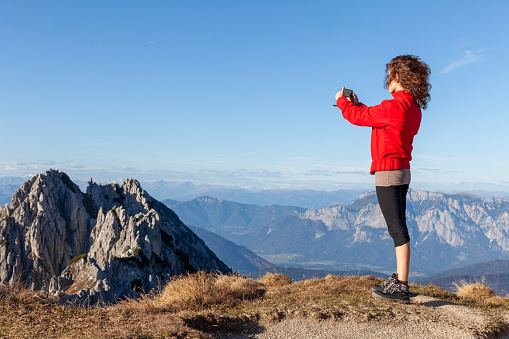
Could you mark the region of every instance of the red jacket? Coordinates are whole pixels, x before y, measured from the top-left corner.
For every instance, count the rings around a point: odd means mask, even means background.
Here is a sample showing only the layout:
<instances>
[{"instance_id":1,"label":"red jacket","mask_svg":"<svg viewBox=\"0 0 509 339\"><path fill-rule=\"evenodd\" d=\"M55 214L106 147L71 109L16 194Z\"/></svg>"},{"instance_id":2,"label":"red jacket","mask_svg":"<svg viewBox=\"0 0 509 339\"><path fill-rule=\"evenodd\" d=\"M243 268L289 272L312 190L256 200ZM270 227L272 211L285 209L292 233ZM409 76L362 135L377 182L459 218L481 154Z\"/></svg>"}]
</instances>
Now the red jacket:
<instances>
[{"instance_id":1,"label":"red jacket","mask_svg":"<svg viewBox=\"0 0 509 339\"><path fill-rule=\"evenodd\" d=\"M371 142L371 150L372 162L370 172L399 169L410 169L410 164L413 139L419 129L422 115L421 110L414 97L407 91L397 91L392 94L395 99L389 100L385 100L380 104L375 106L369 107L361 103L356 106L344 97L338 98L337 105L341 110L344 118L354 125L372 127Z\"/></svg>"}]
</instances>

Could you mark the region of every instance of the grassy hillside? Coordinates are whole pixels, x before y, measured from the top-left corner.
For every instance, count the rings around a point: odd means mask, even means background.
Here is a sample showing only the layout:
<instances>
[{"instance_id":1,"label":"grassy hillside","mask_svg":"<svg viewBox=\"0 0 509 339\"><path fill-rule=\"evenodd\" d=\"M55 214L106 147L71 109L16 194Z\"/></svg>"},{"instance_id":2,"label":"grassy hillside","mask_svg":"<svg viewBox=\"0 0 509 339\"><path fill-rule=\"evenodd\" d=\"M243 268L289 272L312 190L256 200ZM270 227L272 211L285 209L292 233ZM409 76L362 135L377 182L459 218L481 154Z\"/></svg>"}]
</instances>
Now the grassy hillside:
<instances>
[{"instance_id":1,"label":"grassy hillside","mask_svg":"<svg viewBox=\"0 0 509 339\"><path fill-rule=\"evenodd\" d=\"M432 322L439 326L446 323L478 336L495 336L505 332L509 327L507 316L509 309L509 300L492 294L488 288L460 286L458 294L447 292L435 286L425 286L411 285L412 303L407 305L377 299L371 296L371 286L382 281L371 276L358 276L340 277L330 275L324 278L293 282L286 276L279 274L269 274L258 280L249 279L238 275L219 275L211 273L199 272L191 275L175 277L157 293L146 295L141 300L127 300L115 305L87 308L61 304L57 298L25 289L21 284L0 287L0 332L2 336L34 338L47 337L114 338L211 338L215 336L223 337L232 334L250 336L283 319L298 318L327 319L344 322L373 322L401 324L427 322ZM468 317L461 317L462 310L467 310ZM447 315L444 311L452 308L454 313Z\"/></svg>"}]
</instances>

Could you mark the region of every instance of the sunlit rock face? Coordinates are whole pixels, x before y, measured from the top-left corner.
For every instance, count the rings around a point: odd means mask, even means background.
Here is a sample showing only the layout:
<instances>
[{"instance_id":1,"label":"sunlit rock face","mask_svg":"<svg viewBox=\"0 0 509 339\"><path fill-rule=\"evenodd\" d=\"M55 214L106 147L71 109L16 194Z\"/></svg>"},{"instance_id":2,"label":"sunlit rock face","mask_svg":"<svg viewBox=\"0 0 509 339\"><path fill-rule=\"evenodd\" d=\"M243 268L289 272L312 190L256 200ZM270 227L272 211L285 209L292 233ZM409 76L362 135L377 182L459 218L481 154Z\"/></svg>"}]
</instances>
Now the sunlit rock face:
<instances>
[{"instance_id":1,"label":"sunlit rock face","mask_svg":"<svg viewBox=\"0 0 509 339\"><path fill-rule=\"evenodd\" d=\"M140 291L149 291L161 284L171 276L202 270L229 272L229 268L168 208L151 197L141 188L139 182L133 179L126 179L121 186L116 184L104 185L96 184L90 178L87 193L82 193L66 174L57 170L50 170L33 177L19 188L13 196L11 206L4 212L0 221L0 282L6 284L24 280L32 288L66 296L74 301L93 303L100 301L110 303L127 296L136 297Z\"/></svg>"}]
</instances>

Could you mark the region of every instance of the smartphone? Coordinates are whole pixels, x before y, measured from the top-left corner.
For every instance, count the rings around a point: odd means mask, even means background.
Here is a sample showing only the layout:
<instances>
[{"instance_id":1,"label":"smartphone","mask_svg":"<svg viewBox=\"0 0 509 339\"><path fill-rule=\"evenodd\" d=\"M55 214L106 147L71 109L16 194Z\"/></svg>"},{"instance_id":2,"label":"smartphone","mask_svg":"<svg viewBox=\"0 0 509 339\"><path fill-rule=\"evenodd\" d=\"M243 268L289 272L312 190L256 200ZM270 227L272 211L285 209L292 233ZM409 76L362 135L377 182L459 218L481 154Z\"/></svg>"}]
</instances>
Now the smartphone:
<instances>
[{"instance_id":1,"label":"smartphone","mask_svg":"<svg viewBox=\"0 0 509 339\"><path fill-rule=\"evenodd\" d=\"M353 99L353 90L347 89L345 88L343 92L343 96L345 96L345 97ZM332 105L336 107L338 106L336 105Z\"/></svg>"},{"instance_id":2,"label":"smartphone","mask_svg":"<svg viewBox=\"0 0 509 339\"><path fill-rule=\"evenodd\" d=\"M347 89L345 88L343 92L343 96L347 97L351 97L353 93L353 91L349 89Z\"/></svg>"}]
</instances>

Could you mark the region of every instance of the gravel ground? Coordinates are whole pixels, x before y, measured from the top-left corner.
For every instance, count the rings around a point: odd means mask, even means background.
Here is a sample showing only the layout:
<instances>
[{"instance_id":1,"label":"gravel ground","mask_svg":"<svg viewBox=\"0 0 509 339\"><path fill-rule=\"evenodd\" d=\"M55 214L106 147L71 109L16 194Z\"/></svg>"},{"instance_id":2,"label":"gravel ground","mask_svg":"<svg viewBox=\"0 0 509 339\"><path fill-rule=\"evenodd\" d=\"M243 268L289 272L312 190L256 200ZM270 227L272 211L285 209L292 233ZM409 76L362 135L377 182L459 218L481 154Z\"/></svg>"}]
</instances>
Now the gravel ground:
<instances>
[{"instance_id":1,"label":"gravel ground","mask_svg":"<svg viewBox=\"0 0 509 339\"><path fill-rule=\"evenodd\" d=\"M368 322L362 323L334 321L329 320L325 321L321 321L310 319L288 319L272 326L268 326L264 332L253 337L262 339L291 338L307 338L311 339L326 338L399 338L407 337L414 338L457 338L472 339L477 337L472 334L463 331L449 325L439 325L432 323L410 323L404 326L393 326Z\"/></svg>"},{"instance_id":2,"label":"gravel ground","mask_svg":"<svg viewBox=\"0 0 509 339\"><path fill-rule=\"evenodd\" d=\"M459 338L464 339L492 337L481 335L483 326L488 319L480 312L462 306L425 296L418 296L411 299L412 307L419 312L407 315L406 320L390 324L377 321L325 320L321 320L305 318L290 318L277 322L262 323L257 333L245 336L226 334L219 335L215 338L230 338L234 339L247 338L267 339L294 338L318 339L325 338L394 338L402 337L421 338ZM502 337L509 339L509 335ZM509 315L504 316L509 319Z\"/></svg>"}]
</instances>

